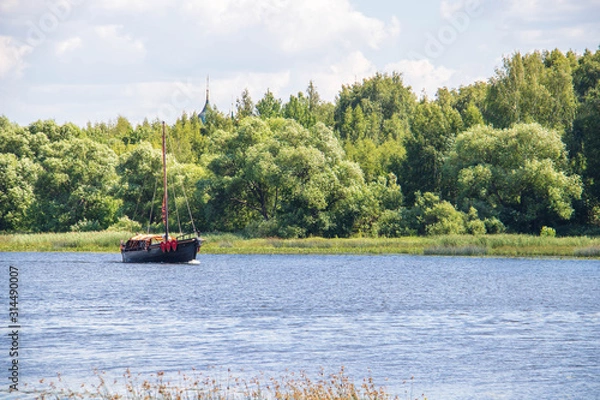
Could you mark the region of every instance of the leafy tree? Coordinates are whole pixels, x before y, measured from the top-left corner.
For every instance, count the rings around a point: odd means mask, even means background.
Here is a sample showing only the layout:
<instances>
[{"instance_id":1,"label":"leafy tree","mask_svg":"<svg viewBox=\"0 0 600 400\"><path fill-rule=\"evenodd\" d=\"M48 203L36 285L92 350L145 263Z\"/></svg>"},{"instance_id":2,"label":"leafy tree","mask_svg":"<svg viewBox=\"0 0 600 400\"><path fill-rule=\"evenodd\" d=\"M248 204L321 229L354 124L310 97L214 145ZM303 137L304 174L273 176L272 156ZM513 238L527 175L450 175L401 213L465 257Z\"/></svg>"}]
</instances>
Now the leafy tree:
<instances>
[{"instance_id":1,"label":"leafy tree","mask_svg":"<svg viewBox=\"0 0 600 400\"><path fill-rule=\"evenodd\" d=\"M557 221L569 219L573 212L572 201L581 197L582 188L579 176L568 174L568 165L565 147L558 133L535 124L520 124L508 129L501 130L483 126L478 126L458 135L455 145L446 162L445 169L447 176L447 190L461 207L468 208L474 206L484 218L496 217L512 230L520 232L539 232L540 227L556 225Z\"/></svg>"},{"instance_id":2,"label":"leafy tree","mask_svg":"<svg viewBox=\"0 0 600 400\"><path fill-rule=\"evenodd\" d=\"M212 176L201 183L201 189L205 192L204 207L210 226L238 230L248 227L264 233L265 229L273 235L286 236L326 235L336 229L330 211L342 200L347 197L349 188L356 183L362 183L362 176L356 166L344 160L344 153L332 131L322 124L317 124L309 130L292 120L247 118L241 121L239 128L232 132L219 131L213 138L212 150L217 155L207 163Z\"/></svg>"},{"instance_id":3,"label":"leafy tree","mask_svg":"<svg viewBox=\"0 0 600 400\"><path fill-rule=\"evenodd\" d=\"M543 84L550 94L549 109L545 118L539 118L539 121L542 125L568 132L572 129L575 117L577 105L576 96L573 85L571 62L563 53L556 49L550 52L545 52L543 57L545 65L545 69L543 79Z\"/></svg>"},{"instance_id":4,"label":"leafy tree","mask_svg":"<svg viewBox=\"0 0 600 400\"><path fill-rule=\"evenodd\" d=\"M454 108L460 113L464 122L466 110L471 106L476 107L482 115L485 114L486 101L490 87L489 83L481 81L478 81L470 85L462 86L457 90L452 90Z\"/></svg>"},{"instance_id":5,"label":"leafy tree","mask_svg":"<svg viewBox=\"0 0 600 400\"><path fill-rule=\"evenodd\" d=\"M587 49L582 57L575 57L575 67L573 71L573 84L579 101L572 131L565 136L564 140L568 148L574 169L584 177L586 184L593 192L592 198L598 198L598 193L593 187L597 178L595 174L595 165L588 169L588 162L594 164L598 155L598 144L596 139L597 125L596 121L600 112L597 102L600 80L600 49L593 53Z\"/></svg>"},{"instance_id":6,"label":"leafy tree","mask_svg":"<svg viewBox=\"0 0 600 400\"><path fill-rule=\"evenodd\" d=\"M241 98L236 98L236 113L235 118L238 122L245 118L254 115L254 104L251 97L248 89L247 88L242 91Z\"/></svg>"},{"instance_id":7,"label":"leafy tree","mask_svg":"<svg viewBox=\"0 0 600 400\"><path fill-rule=\"evenodd\" d=\"M118 198L122 200L120 214L128 216L132 220L143 224L161 222L160 208L155 200L162 198L162 166L161 151L153 148L149 142L142 142L132 150L120 156L116 171L121 179L116 193Z\"/></svg>"},{"instance_id":8,"label":"leafy tree","mask_svg":"<svg viewBox=\"0 0 600 400\"><path fill-rule=\"evenodd\" d=\"M451 149L460 117L456 110L450 109L446 112L437 102L430 101L425 98L416 107L412 120L412 135L405 139L406 155L400 171L394 171L399 177L408 202L414 202L414 193L418 191L439 192L441 181L441 170L445 155Z\"/></svg>"},{"instance_id":9,"label":"leafy tree","mask_svg":"<svg viewBox=\"0 0 600 400\"><path fill-rule=\"evenodd\" d=\"M203 126L202 122L195 113L190 119L184 112L173 126L169 128L168 137L168 148L177 161L183 163L195 163L199 161L201 155L207 151L209 139L203 135L201 131ZM154 136L162 138L162 125L154 131Z\"/></svg>"},{"instance_id":10,"label":"leafy tree","mask_svg":"<svg viewBox=\"0 0 600 400\"><path fill-rule=\"evenodd\" d=\"M383 143L378 146L372 139L366 138L353 142L347 141L344 147L348 158L353 161L359 164L364 174L366 182L374 182L390 173L389 171L399 171L406 155L406 151L404 145L399 141L391 139Z\"/></svg>"},{"instance_id":11,"label":"leafy tree","mask_svg":"<svg viewBox=\"0 0 600 400\"><path fill-rule=\"evenodd\" d=\"M598 134L600 131L600 81L598 81L595 88L587 89L584 97L580 105L577 117L574 123L573 136L573 140L569 142L571 149L571 156L576 161L577 169L581 172L586 188L585 195L584 220L580 222L592 222L597 225L600 221L599 219L600 201L600 138Z\"/></svg>"},{"instance_id":12,"label":"leafy tree","mask_svg":"<svg viewBox=\"0 0 600 400\"><path fill-rule=\"evenodd\" d=\"M41 170L40 166L28 158L19 158L15 155L11 153L0 153L0 231L29 230L30 209L35 200L34 187L37 177Z\"/></svg>"},{"instance_id":13,"label":"leafy tree","mask_svg":"<svg viewBox=\"0 0 600 400\"><path fill-rule=\"evenodd\" d=\"M9 153L19 157L32 157L33 153L30 147L30 139L32 135L20 126L11 123L6 117L2 116L0 119L0 154L5 154Z\"/></svg>"},{"instance_id":14,"label":"leafy tree","mask_svg":"<svg viewBox=\"0 0 600 400\"><path fill-rule=\"evenodd\" d=\"M330 103L322 101L316 87L312 81L310 81L305 93L300 92L296 95L291 95L288 102L282 106L282 116L295 120L306 128L310 128L318 122L322 123L329 127L333 126L333 113L334 105Z\"/></svg>"},{"instance_id":15,"label":"leafy tree","mask_svg":"<svg viewBox=\"0 0 600 400\"><path fill-rule=\"evenodd\" d=\"M590 90L595 88L600 80L600 48L594 53L587 49L582 56L577 60L577 64L573 72L573 83L575 91L579 98L583 99Z\"/></svg>"},{"instance_id":16,"label":"leafy tree","mask_svg":"<svg viewBox=\"0 0 600 400\"><path fill-rule=\"evenodd\" d=\"M467 232L465 223L466 215L456 209L452 204L445 200L441 200L439 196L430 192L416 192L414 206L408 209L401 210L395 230L396 236L400 236L410 234L429 235L452 234L461 234Z\"/></svg>"},{"instance_id":17,"label":"leafy tree","mask_svg":"<svg viewBox=\"0 0 600 400\"><path fill-rule=\"evenodd\" d=\"M116 221L119 202L110 194L116 182L115 168L117 161L117 156L107 146L98 144L88 139L71 138L52 143L45 147L41 160L43 170L40 174L35 186L36 200L32 206L34 221L33 229L37 231L68 231L78 223L82 221L95 222L99 229L104 229Z\"/></svg>"},{"instance_id":18,"label":"leafy tree","mask_svg":"<svg viewBox=\"0 0 600 400\"><path fill-rule=\"evenodd\" d=\"M28 131L33 135L40 133L43 133L51 142L74 138L79 138L84 136L83 131L78 127L72 123L68 123L60 126L53 120L49 120L43 121L39 120L27 126Z\"/></svg>"},{"instance_id":19,"label":"leafy tree","mask_svg":"<svg viewBox=\"0 0 600 400\"><path fill-rule=\"evenodd\" d=\"M261 100L258 101L256 105L256 110L257 114L260 118L265 119L274 118L282 116L282 102L280 99L276 99L272 92L268 89L267 91Z\"/></svg>"},{"instance_id":20,"label":"leafy tree","mask_svg":"<svg viewBox=\"0 0 600 400\"><path fill-rule=\"evenodd\" d=\"M409 120L416 103L416 99L410 88L403 84L401 75L395 72L391 75L378 73L373 77L351 86L343 86L335 106L334 115L335 128L339 133L341 139L353 141L364 138L370 138L377 144L390 139L401 139L409 130Z\"/></svg>"},{"instance_id":21,"label":"leafy tree","mask_svg":"<svg viewBox=\"0 0 600 400\"><path fill-rule=\"evenodd\" d=\"M311 105L310 98L306 96L300 91L297 96L291 95L289 101L283 106L283 116L286 118L293 119L299 123L305 128L309 128L315 125L317 121L316 117L311 110Z\"/></svg>"},{"instance_id":22,"label":"leafy tree","mask_svg":"<svg viewBox=\"0 0 600 400\"><path fill-rule=\"evenodd\" d=\"M486 120L490 121L496 128L507 128L517 123L528 123L537 122L544 126L562 131L571 129L576 108L575 95L573 88L571 72L571 63L559 50L542 54L537 52L523 56L518 52L514 54L512 58L505 58L503 68L496 71L496 76L490 80L490 89L486 109Z\"/></svg>"},{"instance_id":23,"label":"leafy tree","mask_svg":"<svg viewBox=\"0 0 600 400\"><path fill-rule=\"evenodd\" d=\"M311 80L308 85L306 92L306 96L308 100L308 105L309 113L314 117L316 122L320 122L324 124L329 127L333 127L334 123L333 115L335 106L331 103L323 101L321 98L313 81Z\"/></svg>"}]
</instances>

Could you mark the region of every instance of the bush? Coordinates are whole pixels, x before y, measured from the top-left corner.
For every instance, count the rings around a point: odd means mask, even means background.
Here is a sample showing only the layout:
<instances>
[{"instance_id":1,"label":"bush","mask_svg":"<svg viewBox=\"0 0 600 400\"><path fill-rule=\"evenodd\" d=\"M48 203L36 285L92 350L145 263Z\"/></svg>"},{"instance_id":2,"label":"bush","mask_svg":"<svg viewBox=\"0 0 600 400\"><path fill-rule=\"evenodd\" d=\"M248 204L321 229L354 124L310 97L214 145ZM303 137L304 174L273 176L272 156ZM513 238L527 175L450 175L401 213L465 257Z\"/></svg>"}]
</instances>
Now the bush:
<instances>
[{"instance_id":1,"label":"bush","mask_svg":"<svg viewBox=\"0 0 600 400\"><path fill-rule=\"evenodd\" d=\"M101 226L99 222L95 220L94 221L90 221L86 219L84 219L79 221L75 224L70 227L70 231L75 232L85 232L100 231L102 230Z\"/></svg>"},{"instance_id":2,"label":"bush","mask_svg":"<svg viewBox=\"0 0 600 400\"><path fill-rule=\"evenodd\" d=\"M487 218L482 222L484 222L485 228L488 234L498 234L503 233L507 230L506 229L505 225L497 218L495 217L491 217L493 218Z\"/></svg>"},{"instance_id":3,"label":"bush","mask_svg":"<svg viewBox=\"0 0 600 400\"><path fill-rule=\"evenodd\" d=\"M486 234L486 227L485 222L478 219L476 220L472 220L467 222L467 232L473 235L482 235Z\"/></svg>"},{"instance_id":4,"label":"bush","mask_svg":"<svg viewBox=\"0 0 600 400\"><path fill-rule=\"evenodd\" d=\"M406 228L403 224L402 214L401 210L385 210L380 217L377 224L378 226L378 235L385 237L395 237L406 236L408 233Z\"/></svg>"},{"instance_id":5,"label":"bush","mask_svg":"<svg viewBox=\"0 0 600 400\"><path fill-rule=\"evenodd\" d=\"M424 214L426 223L426 232L430 235L455 234L462 234L466 232L465 221L465 214L456 210L452 204L446 201L442 201L431 208L426 209Z\"/></svg>"},{"instance_id":6,"label":"bush","mask_svg":"<svg viewBox=\"0 0 600 400\"><path fill-rule=\"evenodd\" d=\"M142 231L142 226L139 222L131 220L126 216L122 216L118 221L107 228L107 231L118 232L138 232Z\"/></svg>"},{"instance_id":7,"label":"bush","mask_svg":"<svg viewBox=\"0 0 600 400\"><path fill-rule=\"evenodd\" d=\"M540 237L556 237L556 230L553 228L545 226L544 225L541 229L540 233Z\"/></svg>"}]
</instances>

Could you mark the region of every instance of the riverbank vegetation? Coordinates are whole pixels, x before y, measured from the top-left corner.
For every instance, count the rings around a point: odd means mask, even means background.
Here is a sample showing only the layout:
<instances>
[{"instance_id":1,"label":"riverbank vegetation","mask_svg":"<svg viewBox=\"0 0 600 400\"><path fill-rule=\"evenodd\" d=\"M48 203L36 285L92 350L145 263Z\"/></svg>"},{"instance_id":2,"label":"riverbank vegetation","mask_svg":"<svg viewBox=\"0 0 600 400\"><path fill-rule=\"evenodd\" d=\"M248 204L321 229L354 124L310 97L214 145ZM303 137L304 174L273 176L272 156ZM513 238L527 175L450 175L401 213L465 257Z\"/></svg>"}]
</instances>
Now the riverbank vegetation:
<instances>
[{"instance_id":1,"label":"riverbank vegetation","mask_svg":"<svg viewBox=\"0 0 600 400\"><path fill-rule=\"evenodd\" d=\"M168 127L172 222L171 230L236 233L252 240L235 242L234 250L263 248L282 252L292 243L303 243L295 249L314 247L369 249L364 252L396 252L389 249L406 248L405 252L444 253L447 246L434 243L440 235L467 235L461 251L474 254L495 254L502 246L488 245L497 241L534 241L529 235L543 235L542 243L554 243L553 236L592 236L600 233L600 110L600 50L578 54L553 50L508 56L489 80L454 89L440 88L434 99L418 98L398 73L380 74L341 88L334 103L322 101L312 81L306 90L283 101L268 90L256 104L245 89L230 116L208 105L202 114L183 115ZM102 249L105 244L90 245L83 233L94 231L161 231L160 120L146 121L134 126L122 115L116 121L91 123L84 127L47 120L20 126L0 116L0 232L74 232L61 248ZM206 251L226 251L226 245L207 244ZM371 241L354 237L381 239L363 247L353 245ZM17 241L9 245L16 249L33 247ZM571 253L587 245L568 246ZM313 236L333 239L321 242ZM583 254L595 254L590 246Z\"/></svg>"},{"instance_id":2,"label":"riverbank vegetation","mask_svg":"<svg viewBox=\"0 0 600 400\"><path fill-rule=\"evenodd\" d=\"M97 384L84 385L77 389L66 387L59 376L57 380L48 383L49 389L40 391L37 398L41 400L68 399L85 399L108 400L118 399L145 400L223 400L241 398L249 400L275 399L280 400L359 400L426 399L425 394L417 395L413 394L412 379L404 381L404 393L392 395L387 392L386 388L375 384L372 377L365 378L360 382L356 382L342 369L337 373L326 375L323 369L316 377L311 378L304 372L289 372L278 378L261 375L247 380L233 375L229 370L225 378L212 377L198 372L191 375L180 373L173 377L167 377L163 371L147 377L132 374L128 369L121 379L108 379L105 373L96 372Z\"/></svg>"},{"instance_id":3,"label":"riverbank vegetation","mask_svg":"<svg viewBox=\"0 0 600 400\"><path fill-rule=\"evenodd\" d=\"M519 234L473 235L454 235L418 236L394 238L324 238L318 237L289 239L275 238L245 238L239 234L203 234L205 241L201 250L201 254L351 254L374 255L401 254L426 255L539 257L571 257L594 258L600 257L600 239L582 236L566 237L548 237ZM22 251L103 252L114 253L118 252L118 244L132 235L131 232L77 232L0 235L0 251Z\"/></svg>"}]
</instances>

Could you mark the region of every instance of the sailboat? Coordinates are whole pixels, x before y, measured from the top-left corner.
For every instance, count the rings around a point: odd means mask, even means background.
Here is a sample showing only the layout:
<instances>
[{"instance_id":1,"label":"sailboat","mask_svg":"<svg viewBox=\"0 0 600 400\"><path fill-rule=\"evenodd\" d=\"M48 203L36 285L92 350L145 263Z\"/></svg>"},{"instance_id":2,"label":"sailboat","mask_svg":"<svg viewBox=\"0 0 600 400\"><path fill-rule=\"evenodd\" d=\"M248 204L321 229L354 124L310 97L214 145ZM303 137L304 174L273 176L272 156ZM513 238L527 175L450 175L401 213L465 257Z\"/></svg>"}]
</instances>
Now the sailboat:
<instances>
[{"instance_id":1,"label":"sailboat","mask_svg":"<svg viewBox=\"0 0 600 400\"><path fill-rule=\"evenodd\" d=\"M124 243L121 243L120 248L123 262L132 263L184 263L194 260L202 245L203 239L199 238L197 232L189 233L174 237L169 235L169 220L166 155L166 142L165 123L163 120L162 125L162 155L164 196L163 197L162 212L164 227L164 235L156 234L139 234L132 237Z\"/></svg>"}]
</instances>

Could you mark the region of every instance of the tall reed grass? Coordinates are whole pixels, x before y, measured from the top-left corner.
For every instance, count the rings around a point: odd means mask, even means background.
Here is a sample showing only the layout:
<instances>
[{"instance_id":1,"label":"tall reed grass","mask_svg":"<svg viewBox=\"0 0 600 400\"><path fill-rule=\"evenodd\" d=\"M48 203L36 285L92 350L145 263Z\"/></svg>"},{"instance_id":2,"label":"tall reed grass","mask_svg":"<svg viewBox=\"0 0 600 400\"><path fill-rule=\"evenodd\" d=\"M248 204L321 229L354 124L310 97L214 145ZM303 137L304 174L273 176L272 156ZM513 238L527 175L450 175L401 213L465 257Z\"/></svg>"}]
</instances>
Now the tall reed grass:
<instances>
[{"instance_id":1,"label":"tall reed grass","mask_svg":"<svg viewBox=\"0 0 600 400\"><path fill-rule=\"evenodd\" d=\"M439 255L478 256L559 257L573 257L600 258L600 238L593 238L585 236L569 237L544 237L529 235L509 234L487 235L450 235L419 237L381 238L334 238L328 239L316 237L300 239L280 239L276 238L248 239L236 234L209 233L202 235L205 240L201 252L215 254L412 254ZM118 252L119 240L125 240L131 236L132 232L101 232L42 233L38 234L8 234L0 235L0 251L75 251L98 252Z\"/></svg>"},{"instance_id":2,"label":"tall reed grass","mask_svg":"<svg viewBox=\"0 0 600 400\"><path fill-rule=\"evenodd\" d=\"M125 240L131 236L131 233L125 232L119 232L104 231L100 232L78 232L56 233L13 234L8 234L0 235L0 251L72 251L105 252L118 251L120 240Z\"/></svg>"},{"instance_id":3,"label":"tall reed grass","mask_svg":"<svg viewBox=\"0 0 600 400\"><path fill-rule=\"evenodd\" d=\"M322 368L316 379L311 379L304 371L297 374L289 372L279 378L260 376L248 380L233 376L229 370L225 379L217 379L196 371L192 376L180 373L171 381L162 371L147 378L132 374L130 370L126 371L121 380L107 378L105 373L96 372L97 384L83 385L76 389L66 387L59 376L58 381L49 383L48 388L38 391L38 399L43 400L83 399L106 400L268 400L355 400L426 399L424 394L417 398L413 397L413 380L403 382L407 387L403 394L391 395L382 387L375 385L372 377L365 378L358 384L346 375L343 366L339 372L327 376Z\"/></svg>"}]
</instances>

